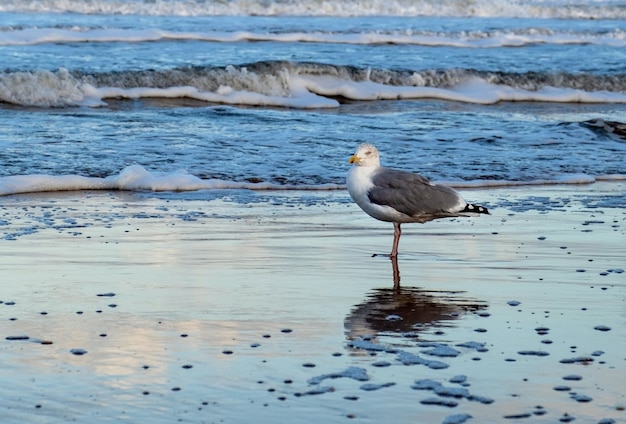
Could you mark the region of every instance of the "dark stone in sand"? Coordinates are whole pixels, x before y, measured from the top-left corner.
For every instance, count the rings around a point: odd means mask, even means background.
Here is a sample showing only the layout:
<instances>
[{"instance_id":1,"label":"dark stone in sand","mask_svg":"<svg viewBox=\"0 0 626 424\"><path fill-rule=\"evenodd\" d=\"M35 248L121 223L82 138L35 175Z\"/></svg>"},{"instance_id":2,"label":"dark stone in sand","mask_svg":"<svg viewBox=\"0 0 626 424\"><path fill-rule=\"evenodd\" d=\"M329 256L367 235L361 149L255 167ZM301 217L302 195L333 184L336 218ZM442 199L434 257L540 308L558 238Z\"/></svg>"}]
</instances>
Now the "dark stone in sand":
<instances>
[{"instance_id":1,"label":"dark stone in sand","mask_svg":"<svg viewBox=\"0 0 626 424\"><path fill-rule=\"evenodd\" d=\"M509 301L506 303L510 306L518 306L522 303L520 301L512 300L510 301Z\"/></svg>"},{"instance_id":2,"label":"dark stone in sand","mask_svg":"<svg viewBox=\"0 0 626 424\"><path fill-rule=\"evenodd\" d=\"M292 332L294 330L290 329L286 328L287 329L282 329L281 331L282 333L286 333L287 334Z\"/></svg>"},{"instance_id":3,"label":"dark stone in sand","mask_svg":"<svg viewBox=\"0 0 626 424\"><path fill-rule=\"evenodd\" d=\"M582 376L573 374L569 375L567 375L563 377L563 380L572 381L578 381L582 380Z\"/></svg>"},{"instance_id":4,"label":"dark stone in sand","mask_svg":"<svg viewBox=\"0 0 626 424\"><path fill-rule=\"evenodd\" d=\"M606 331L610 331L611 329L611 328L605 325L599 325L593 328L596 330L605 332Z\"/></svg>"},{"instance_id":5,"label":"dark stone in sand","mask_svg":"<svg viewBox=\"0 0 626 424\"><path fill-rule=\"evenodd\" d=\"M562 386L555 386L553 389L556 391L569 391L572 389L568 386L564 386L560 385Z\"/></svg>"},{"instance_id":6,"label":"dark stone in sand","mask_svg":"<svg viewBox=\"0 0 626 424\"><path fill-rule=\"evenodd\" d=\"M70 352L75 355L80 356L84 355L88 352L84 349L80 348L73 348L75 349L71 349Z\"/></svg>"},{"instance_id":7,"label":"dark stone in sand","mask_svg":"<svg viewBox=\"0 0 626 424\"><path fill-rule=\"evenodd\" d=\"M503 417L506 419L519 419L530 418L532 415L532 413L522 413L518 414L506 415Z\"/></svg>"},{"instance_id":8,"label":"dark stone in sand","mask_svg":"<svg viewBox=\"0 0 626 424\"><path fill-rule=\"evenodd\" d=\"M419 402L425 405L436 405L440 406L451 407L450 408L458 406L458 402L449 399L445 399L433 397L432 398L428 398L421 401Z\"/></svg>"},{"instance_id":9,"label":"dark stone in sand","mask_svg":"<svg viewBox=\"0 0 626 424\"><path fill-rule=\"evenodd\" d=\"M312 368L316 366L315 364L311 363L305 363L301 365L304 367L311 368Z\"/></svg>"},{"instance_id":10,"label":"dark stone in sand","mask_svg":"<svg viewBox=\"0 0 626 424\"><path fill-rule=\"evenodd\" d=\"M98 297L114 297L115 295L115 293L109 292L110 293L105 293L97 294Z\"/></svg>"},{"instance_id":11,"label":"dark stone in sand","mask_svg":"<svg viewBox=\"0 0 626 424\"><path fill-rule=\"evenodd\" d=\"M591 402L594 399L589 396L580 394L576 394L571 396L572 399L578 402L583 403Z\"/></svg>"},{"instance_id":12,"label":"dark stone in sand","mask_svg":"<svg viewBox=\"0 0 626 424\"><path fill-rule=\"evenodd\" d=\"M231 350L224 350L222 353L226 355L232 355L233 353L233 351Z\"/></svg>"},{"instance_id":13,"label":"dark stone in sand","mask_svg":"<svg viewBox=\"0 0 626 424\"><path fill-rule=\"evenodd\" d=\"M187 364L185 365L183 365L182 368L185 369L189 369L193 368L193 365Z\"/></svg>"},{"instance_id":14,"label":"dark stone in sand","mask_svg":"<svg viewBox=\"0 0 626 424\"><path fill-rule=\"evenodd\" d=\"M25 335L20 335L16 336L8 336L4 339L11 341L28 340L31 338L29 336Z\"/></svg>"},{"instance_id":15,"label":"dark stone in sand","mask_svg":"<svg viewBox=\"0 0 626 424\"><path fill-rule=\"evenodd\" d=\"M593 358L589 357L576 357L574 358L567 358L560 360L560 363L569 364L580 363L584 363L593 362L594 360Z\"/></svg>"},{"instance_id":16,"label":"dark stone in sand","mask_svg":"<svg viewBox=\"0 0 626 424\"><path fill-rule=\"evenodd\" d=\"M529 350L525 350L523 351L519 351L518 354L526 356L539 356L541 357L550 355L548 354L550 353L543 351L537 351Z\"/></svg>"}]
</instances>

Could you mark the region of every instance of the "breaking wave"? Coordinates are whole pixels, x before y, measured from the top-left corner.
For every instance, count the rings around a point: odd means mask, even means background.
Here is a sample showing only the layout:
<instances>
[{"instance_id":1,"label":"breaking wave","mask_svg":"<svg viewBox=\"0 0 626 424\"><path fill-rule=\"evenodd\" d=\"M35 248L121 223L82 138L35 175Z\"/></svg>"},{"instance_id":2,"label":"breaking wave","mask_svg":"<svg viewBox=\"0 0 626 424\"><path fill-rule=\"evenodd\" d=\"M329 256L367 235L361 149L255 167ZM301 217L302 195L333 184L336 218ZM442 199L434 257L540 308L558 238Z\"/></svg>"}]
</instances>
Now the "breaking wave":
<instances>
[{"instance_id":1,"label":"breaking wave","mask_svg":"<svg viewBox=\"0 0 626 424\"><path fill-rule=\"evenodd\" d=\"M571 19L626 19L626 8L621 1L578 1L504 0L358 0L209 0L204 1L186 0L4 0L0 5L0 12L48 12L57 13L184 16L254 15L261 16L413 16L488 17L544 18Z\"/></svg>"},{"instance_id":2,"label":"breaking wave","mask_svg":"<svg viewBox=\"0 0 626 424\"><path fill-rule=\"evenodd\" d=\"M363 101L431 98L479 104L518 101L579 103L626 103L626 74L608 75L533 72L520 73L479 71L470 69L428 70L404 70L364 68L315 63L278 61L264 61L249 64L220 67L187 67L165 70L123 71L92 73L62 69L55 71L5 71L0 74L0 101L19 106L54 107L83 106L106 106L106 99L175 98L189 98L216 104L264 106L298 108L336 108L345 100Z\"/></svg>"}]
</instances>

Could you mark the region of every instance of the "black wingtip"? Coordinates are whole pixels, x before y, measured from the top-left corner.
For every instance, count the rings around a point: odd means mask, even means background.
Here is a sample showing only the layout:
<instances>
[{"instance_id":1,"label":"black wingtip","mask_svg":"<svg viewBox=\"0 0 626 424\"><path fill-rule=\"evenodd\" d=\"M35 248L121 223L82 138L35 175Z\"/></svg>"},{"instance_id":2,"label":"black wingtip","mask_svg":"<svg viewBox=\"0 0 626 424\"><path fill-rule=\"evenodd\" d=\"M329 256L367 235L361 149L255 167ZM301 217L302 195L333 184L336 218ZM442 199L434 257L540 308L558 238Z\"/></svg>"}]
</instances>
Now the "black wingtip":
<instances>
[{"instance_id":1,"label":"black wingtip","mask_svg":"<svg viewBox=\"0 0 626 424\"><path fill-rule=\"evenodd\" d=\"M468 203L465 208L460 212L464 213L468 213L485 214L490 214L490 213L487 208L486 208L482 206L469 203Z\"/></svg>"}]
</instances>

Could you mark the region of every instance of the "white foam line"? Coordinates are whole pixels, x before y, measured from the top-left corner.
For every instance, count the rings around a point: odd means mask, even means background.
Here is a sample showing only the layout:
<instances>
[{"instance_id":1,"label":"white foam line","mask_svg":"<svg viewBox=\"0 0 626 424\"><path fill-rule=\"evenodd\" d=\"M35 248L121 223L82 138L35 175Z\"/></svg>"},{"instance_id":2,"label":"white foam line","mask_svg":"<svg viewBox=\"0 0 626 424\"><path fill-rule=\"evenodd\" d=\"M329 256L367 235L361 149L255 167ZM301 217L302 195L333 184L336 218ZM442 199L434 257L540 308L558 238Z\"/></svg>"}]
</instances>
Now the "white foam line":
<instances>
[{"instance_id":1,"label":"white foam line","mask_svg":"<svg viewBox=\"0 0 626 424\"><path fill-rule=\"evenodd\" d=\"M155 191L186 191L232 189L241 189L271 191L277 190L286 191L300 191L345 190L345 184L287 185L282 185L270 183L259 183L239 182L214 179L203 179L182 171L165 174L152 173L139 165L133 165L124 169L117 175L113 175L105 178L87 177L76 175L63 175L59 176L42 174L23 175L0 177L0 196L31 193L63 191L98 190ZM584 174L573 174L560 177L553 180L544 179L531 181L501 181L481 180L462 182L436 182L456 188L489 188L546 185L590 184L596 181L626 181L626 175L615 174L596 177Z\"/></svg>"},{"instance_id":2,"label":"white foam line","mask_svg":"<svg viewBox=\"0 0 626 424\"><path fill-rule=\"evenodd\" d=\"M624 47L626 42L623 32L617 31L612 35L578 34L520 34L503 32L485 33L481 36L475 35L452 34L448 36L440 34L384 33L375 32L348 34L335 34L318 31L308 32L273 33L258 33L246 31L180 32L162 30L157 28L140 30L111 28L112 29L85 29L28 28L19 30L0 32L0 45L13 46L23 46L49 43L116 42L134 43L173 40L187 40L228 43L246 41L266 41L288 43L300 42L307 43L352 44L358 45L381 44L418 45L435 47L442 46L465 48L483 48L516 47L535 44L555 44L559 45L590 44Z\"/></svg>"}]
</instances>

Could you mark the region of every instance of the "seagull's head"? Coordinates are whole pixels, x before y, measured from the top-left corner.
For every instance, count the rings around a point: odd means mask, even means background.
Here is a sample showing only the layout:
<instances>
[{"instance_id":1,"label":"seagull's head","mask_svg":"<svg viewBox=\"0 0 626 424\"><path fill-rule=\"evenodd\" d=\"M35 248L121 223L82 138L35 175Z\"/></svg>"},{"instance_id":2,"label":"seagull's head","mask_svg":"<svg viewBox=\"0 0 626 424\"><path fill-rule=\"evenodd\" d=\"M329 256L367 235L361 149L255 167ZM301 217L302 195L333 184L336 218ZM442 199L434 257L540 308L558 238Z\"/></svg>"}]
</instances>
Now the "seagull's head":
<instances>
[{"instance_id":1,"label":"seagull's head","mask_svg":"<svg viewBox=\"0 0 626 424\"><path fill-rule=\"evenodd\" d=\"M368 143L364 143L359 145L356 149L355 154L349 158L349 163L355 165L359 166L372 167L380 167L380 160L379 153L376 147Z\"/></svg>"}]
</instances>

